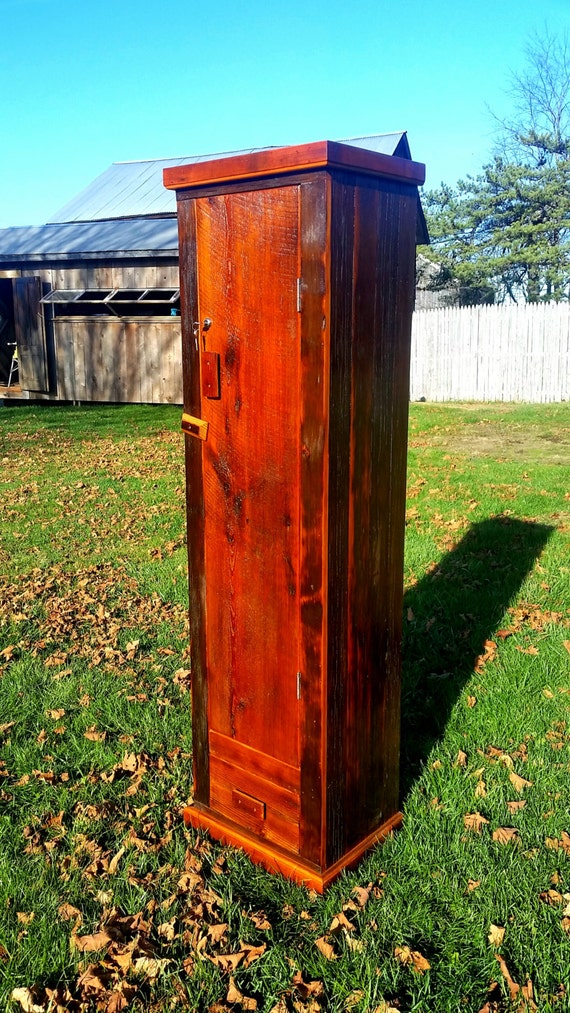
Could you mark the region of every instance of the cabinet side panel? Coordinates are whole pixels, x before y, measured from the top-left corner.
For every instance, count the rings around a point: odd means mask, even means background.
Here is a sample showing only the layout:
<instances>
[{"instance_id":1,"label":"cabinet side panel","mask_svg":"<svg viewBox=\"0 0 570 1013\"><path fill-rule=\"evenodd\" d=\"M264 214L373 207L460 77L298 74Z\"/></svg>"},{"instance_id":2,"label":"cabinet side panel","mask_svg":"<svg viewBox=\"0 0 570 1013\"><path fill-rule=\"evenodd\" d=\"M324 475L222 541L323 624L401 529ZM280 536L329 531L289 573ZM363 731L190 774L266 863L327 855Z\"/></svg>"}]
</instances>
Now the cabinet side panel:
<instances>
[{"instance_id":1,"label":"cabinet side panel","mask_svg":"<svg viewBox=\"0 0 570 1013\"><path fill-rule=\"evenodd\" d=\"M346 762L344 727L346 719L345 687L348 668L348 528L350 473L351 395L353 308L354 192L354 186L339 184L333 177L332 184L331 262L331 338L329 502L328 559L328 606L327 719L327 771L326 786L327 866L333 863L345 852L345 796Z\"/></svg>"},{"instance_id":2,"label":"cabinet side panel","mask_svg":"<svg viewBox=\"0 0 570 1013\"><path fill-rule=\"evenodd\" d=\"M202 441L188 436L185 442L187 516L189 567L189 611L192 689L192 720L194 795L197 800L205 804L209 804L209 771L206 662L205 569L204 552L204 504L202 466ZM199 353L192 331L192 323L197 317L196 214L194 200L178 201L179 246L180 250L180 281L182 320L182 351L184 408L187 413L197 418L201 418L201 398Z\"/></svg>"},{"instance_id":3,"label":"cabinet side panel","mask_svg":"<svg viewBox=\"0 0 570 1013\"><path fill-rule=\"evenodd\" d=\"M328 338L329 330L327 231L328 227L328 178L322 173L301 185L300 221L301 335L301 468L300 475L301 497L301 563L300 568L301 634L301 807L300 852L305 859L320 865L324 863L323 758L324 711L323 678L325 667L326 583L323 547L326 543L327 512L325 508L328 449L327 407L329 362Z\"/></svg>"},{"instance_id":4,"label":"cabinet side panel","mask_svg":"<svg viewBox=\"0 0 570 1013\"><path fill-rule=\"evenodd\" d=\"M352 288L352 336L350 450L350 470L348 486L348 546L347 659L342 696L343 721L328 754L343 758L342 827L329 844L329 861L333 861L397 812L399 799L399 745L402 597L410 337L414 290L416 192L411 188L382 181L351 184L337 182L338 198L347 201L346 187L354 196L354 252ZM345 438L341 431L339 449Z\"/></svg>"}]
</instances>

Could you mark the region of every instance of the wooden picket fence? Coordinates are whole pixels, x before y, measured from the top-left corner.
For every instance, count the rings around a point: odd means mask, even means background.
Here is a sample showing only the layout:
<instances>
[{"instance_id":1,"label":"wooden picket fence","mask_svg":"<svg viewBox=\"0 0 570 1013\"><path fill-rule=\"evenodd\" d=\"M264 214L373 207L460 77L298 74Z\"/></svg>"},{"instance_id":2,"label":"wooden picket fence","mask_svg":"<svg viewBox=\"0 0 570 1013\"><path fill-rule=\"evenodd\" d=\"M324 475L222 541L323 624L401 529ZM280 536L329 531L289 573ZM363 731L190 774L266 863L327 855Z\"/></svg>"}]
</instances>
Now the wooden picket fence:
<instances>
[{"instance_id":1,"label":"wooden picket fence","mask_svg":"<svg viewBox=\"0 0 570 1013\"><path fill-rule=\"evenodd\" d=\"M570 400L570 306L566 303L545 303L541 304L482 306L420 310L414 313L412 333L411 401L513 401L543 403Z\"/></svg>"}]
</instances>

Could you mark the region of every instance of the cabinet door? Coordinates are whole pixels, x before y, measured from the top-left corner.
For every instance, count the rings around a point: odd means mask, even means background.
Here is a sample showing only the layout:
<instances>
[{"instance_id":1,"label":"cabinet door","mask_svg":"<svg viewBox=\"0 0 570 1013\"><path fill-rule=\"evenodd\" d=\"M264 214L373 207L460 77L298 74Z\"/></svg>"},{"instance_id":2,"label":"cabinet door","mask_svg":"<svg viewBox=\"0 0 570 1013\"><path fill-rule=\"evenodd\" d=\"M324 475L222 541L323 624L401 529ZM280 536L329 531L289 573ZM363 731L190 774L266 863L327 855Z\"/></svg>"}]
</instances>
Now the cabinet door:
<instances>
[{"instance_id":1,"label":"cabinet door","mask_svg":"<svg viewBox=\"0 0 570 1013\"><path fill-rule=\"evenodd\" d=\"M229 753L241 768L249 765L282 785L299 763L299 732L297 678L300 645L299 590L300 351L297 282L299 271L299 186L289 186L198 198L196 202L199 319L196 334L200 349L202 380L202 418L210 424L202 458L205 516L206 650L210 752L224 759Z\"/></svg>"}]
</instances>

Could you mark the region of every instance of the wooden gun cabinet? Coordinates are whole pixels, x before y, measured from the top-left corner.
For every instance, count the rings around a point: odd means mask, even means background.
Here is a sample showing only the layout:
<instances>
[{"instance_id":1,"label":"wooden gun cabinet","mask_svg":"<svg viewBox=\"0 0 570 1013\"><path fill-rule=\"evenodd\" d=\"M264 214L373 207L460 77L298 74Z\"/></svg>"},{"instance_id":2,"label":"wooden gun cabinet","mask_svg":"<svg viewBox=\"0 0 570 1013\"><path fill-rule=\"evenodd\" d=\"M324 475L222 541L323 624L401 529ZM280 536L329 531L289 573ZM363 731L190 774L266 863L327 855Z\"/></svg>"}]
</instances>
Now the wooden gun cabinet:
<instances>
[{"instance_id":1,"label":"wooden gun cabinet","mask_svg":"<svg viewBox=\"0 0 570 1013\"><path fill-rule=\"evenodd\" d=\"M165 169L165 186L176 190L179 225L187 478L194 769L194 804L185 811L185 821L245 850L257 861L320 890L398 823L400 661L410 334L414 298L416 230L423 165L329 141Z\"/></svg>"}]
</instances>

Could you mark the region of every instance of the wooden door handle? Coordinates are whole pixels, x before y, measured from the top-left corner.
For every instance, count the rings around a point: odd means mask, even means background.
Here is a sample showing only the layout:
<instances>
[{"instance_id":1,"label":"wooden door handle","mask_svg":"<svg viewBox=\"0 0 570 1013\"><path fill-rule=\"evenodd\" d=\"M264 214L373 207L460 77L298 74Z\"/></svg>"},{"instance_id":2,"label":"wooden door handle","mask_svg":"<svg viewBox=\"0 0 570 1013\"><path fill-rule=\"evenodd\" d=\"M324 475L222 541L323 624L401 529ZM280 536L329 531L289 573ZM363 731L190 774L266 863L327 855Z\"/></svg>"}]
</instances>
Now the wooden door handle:
<instances>
[{"instance_id":1,"label":"wooden door handle","mask_svg":"<svg viewBox=\"0 0 570 1013\"><path fill-rule=\"evenodd\" d=\"M186 435L190 435L205 441L207 438L209 424L208 422L192 416L186 413L183 413L181 425L182 430Z\"/></svg>"}]
</instances>

